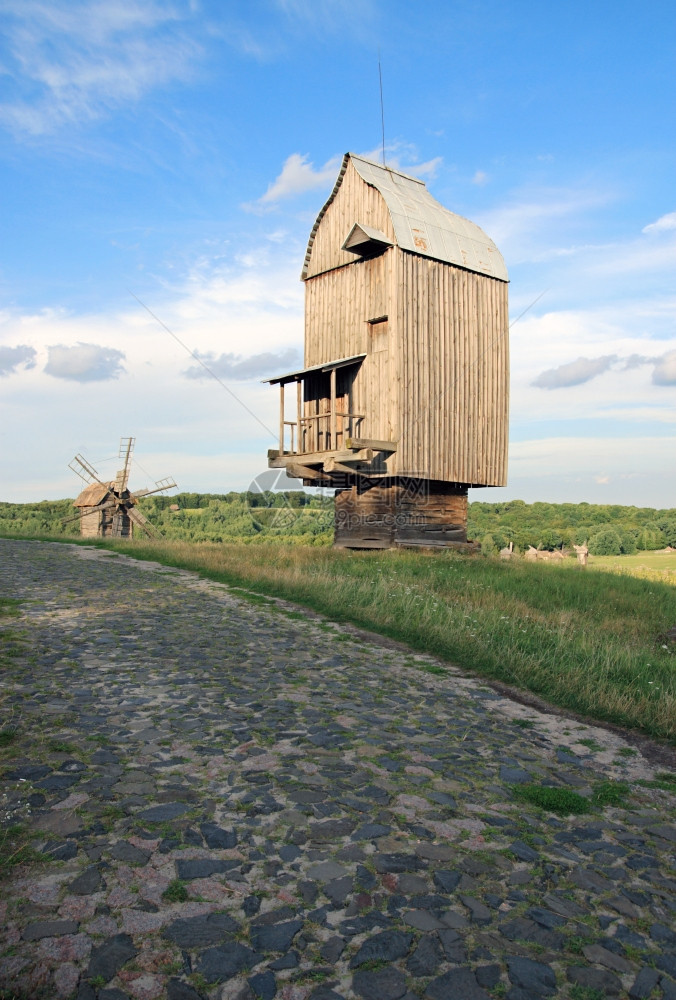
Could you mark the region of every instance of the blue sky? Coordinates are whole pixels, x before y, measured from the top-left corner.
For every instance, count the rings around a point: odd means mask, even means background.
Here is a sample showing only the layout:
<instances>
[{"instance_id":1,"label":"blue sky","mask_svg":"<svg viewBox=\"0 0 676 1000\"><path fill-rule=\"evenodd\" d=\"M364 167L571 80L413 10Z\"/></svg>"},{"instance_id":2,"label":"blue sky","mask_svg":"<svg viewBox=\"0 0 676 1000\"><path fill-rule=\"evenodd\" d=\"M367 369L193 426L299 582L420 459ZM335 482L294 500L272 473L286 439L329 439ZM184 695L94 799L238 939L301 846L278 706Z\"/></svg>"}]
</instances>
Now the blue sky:
<instances>
[{"instance_id":1,"label":"blue sky","mask_svg":"<svg viewBox=\"0 0 676 1000\"><path fill-rule=\"evenodd\" d=\"M182 489L211 492L245 489L266 467L266 450L274 445L277 393L258 380L292 367L302 357L303 291L299 276L307 238L347 150L378 157L381 139L377 52L382 58L387 162L422 178L443 205L478 222L501 249L510 272L512 387L509 487L472 493L470 498L629 503L676 507L676 125L673 100L676 17L672 3L605 2L560 4L391 0L251 0L1 0L6 30L0 46L0 181L4 237L0 251L0 500L28 501L76 495L80 483L66 465L79 451L105 475L115 470L119 436L137 436L135 486L172 474ZM231 392L206 375L158 319L215 371Z\"/></svg>"}]
</instances>

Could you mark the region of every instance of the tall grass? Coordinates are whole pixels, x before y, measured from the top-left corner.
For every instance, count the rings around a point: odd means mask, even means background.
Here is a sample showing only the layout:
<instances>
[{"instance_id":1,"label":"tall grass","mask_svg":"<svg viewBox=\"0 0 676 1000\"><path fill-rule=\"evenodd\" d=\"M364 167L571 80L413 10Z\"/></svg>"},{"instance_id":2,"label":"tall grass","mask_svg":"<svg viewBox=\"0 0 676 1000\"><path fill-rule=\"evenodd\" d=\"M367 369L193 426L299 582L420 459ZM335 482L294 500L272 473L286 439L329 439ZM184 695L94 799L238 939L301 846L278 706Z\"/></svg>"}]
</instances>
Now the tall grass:
<instances>
[{"instance_id":1,"label":"tall grass","mask_svg":"<svg viewBox=\"0 0 676 1000\"><path fill-rule=\"evenodd\" d=\"M676 590L668 585L610 573L585 571L576 565L545 565L515 561L507 563L449 552L428 553L409 551L354 552L310 547L160 543L104 543L135 556L197 571L206 577L298 602L340 621L348 621L405 642L419 650L439 655L467 670L537 694L558 707L635 729L660 739L676 742L676 649L661 636L676 623Z\"/></svg>"}]
</instances>

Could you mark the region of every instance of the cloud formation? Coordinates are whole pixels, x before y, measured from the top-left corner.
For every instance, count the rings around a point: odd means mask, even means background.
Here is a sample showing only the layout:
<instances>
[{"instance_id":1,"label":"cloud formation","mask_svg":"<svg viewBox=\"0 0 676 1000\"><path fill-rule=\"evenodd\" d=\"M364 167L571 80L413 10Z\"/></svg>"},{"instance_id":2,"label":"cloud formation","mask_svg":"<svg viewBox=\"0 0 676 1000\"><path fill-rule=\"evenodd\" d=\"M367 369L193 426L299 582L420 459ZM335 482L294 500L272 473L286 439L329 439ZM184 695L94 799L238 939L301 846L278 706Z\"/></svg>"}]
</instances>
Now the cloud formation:
<instances>
[{"instance_id":1,"label":"cloud formation","mask_svg":"<svg viewBox=\"0 0 676 1000\"><path fill-rule=\"evenodd\" d=\"M659 218L654 222L644 227L641 231L645 234L648 234L664 232L676 230L676 212L672 212L664 215Z\"/></svg>"},{"instance_id":2,"label":"cloud formation","mask_svg":"<svg viewBox=\"0 0 676 1000\"><path fill-rule=\"evenodd\" d=\"M298 195L310 190L326 186L334 181L338 170L340 161L338 157L334 157L316 171L313 163L308 162L308 156L293 152L285 161L280 174L261 197L256 204L263 206L271 205L278 201Z\"/></svg>"},{"instance_id":3,"label":"cloud formation","mask_svg":"<svg viewBox=\"0 0 676 1000\"><path fill-rule=\"evenodd\" d=\"M212 353L197 354L208 370L200 365L191 366L183 373L187 378L196 379L208 378L210 373L220 378L236 381L246 381L258 379L266 376L271 377L283 370L289 370L300 363L300 353L295 349L291 348L280 353L266 352L244 358L232 353L225 353L217 356Z\"/></svg>"},{"instance_id":4,"label":"cloud formation","mask_svg":"<svg viewBox=\"0 0 676 1000\"><path fill-rule=\"evenodd\" d=\"M27 345L19 345L15 347L0 346L0 377L8 375L16 371L20 365L27 369L35 367L35 361L36 353L35 349Z\"/></svg>"},{"instance_id":5,"label":"cloud formation","mask_svg":"<svg viewBox=\"0 0 676 1000\"><path fill-rule=\"evenodd\" d=\"M621 371L629 371L647 365L653 365L652 382L656 385L676 385L676 350L671 350L660 356L651 357L635 354L623 358L616 355L607 355L595 358L580 357L576 360L542 372L532 381L532 385L540 388L551 389L563 388L582 384L607 371L615 363L622 363Z\"/></svg>"},{"instance_id":6,"label":"cloud formation","mask_svg":"<svg viewBox=\"0 0 676 1000\"><path fill-rule=\"evenodd\" d=\"M146 0L127 0L123 3L110 3L105 0L8 0L4 3L6 46L3 71L14 80L10 99L0 105L0 121L16 132L37 136L53 132L65 124L94 120L118 106L138 100L154 87L178 79L187 79L200 48L178 24L189 16L190 6L181 0L169 5Z\"/></svg>"},{"instance_id":7,"label":"cloud formation","mask_svg":"<svg viewBox=\"0 0 676 1000\"><path fill-rule=\"evenodd\" d=\"M617 360L616 355L608 355L592 359L580 357L574 361L543 372L531 383L537 387L548 389L567 387L583 384L609 369L612 363Z\"/></svg>"},{"instance_id":8,"label":"cloud formation","mask_svg":"<svg viewBox=\"0 0 676 1000\"><path fill-rule=\"evenodd\" d=\"M659 358L655 359L655 367L653 371L652 380L655 385L676 385L676 349L665 353Z\"/></svg>"},{"instance_id":9,"label":"cloud formation","mask_svg":"<svg viewBox=\"0 0 676 1000\"><path fill-rule=\"evenodd\" d=\"M44 369L45 373L57 378L80 382L105 381L118 378L124 370L121 362L125 359L124 353L116 349L81 342L74 346L54 345L48 347L48 360Z\"/></svg>"}]
</instances>

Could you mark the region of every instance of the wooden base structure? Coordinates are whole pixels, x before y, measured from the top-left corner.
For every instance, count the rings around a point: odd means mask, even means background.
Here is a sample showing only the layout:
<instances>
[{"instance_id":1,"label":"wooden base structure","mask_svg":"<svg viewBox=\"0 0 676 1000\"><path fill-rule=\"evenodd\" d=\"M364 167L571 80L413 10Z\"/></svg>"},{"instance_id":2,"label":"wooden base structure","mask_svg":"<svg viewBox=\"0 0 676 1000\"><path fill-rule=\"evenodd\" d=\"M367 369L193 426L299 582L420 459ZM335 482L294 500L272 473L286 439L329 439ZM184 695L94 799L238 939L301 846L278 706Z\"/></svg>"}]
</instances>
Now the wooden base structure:
<instances>
[{"instance_id":1,"label":"wooden base structure","mask_svg":"<svg viewBox=\"0 0 676 1000\"><path fill-rule=\"evenodd\" d=\"M389 479L370 480L359 477L351 486L335 491L335 528L334 543L336 547L369 549L399 547L465 547L467 543L467 485L415 478L396 477Z\"/></svg>"}]
</instances>

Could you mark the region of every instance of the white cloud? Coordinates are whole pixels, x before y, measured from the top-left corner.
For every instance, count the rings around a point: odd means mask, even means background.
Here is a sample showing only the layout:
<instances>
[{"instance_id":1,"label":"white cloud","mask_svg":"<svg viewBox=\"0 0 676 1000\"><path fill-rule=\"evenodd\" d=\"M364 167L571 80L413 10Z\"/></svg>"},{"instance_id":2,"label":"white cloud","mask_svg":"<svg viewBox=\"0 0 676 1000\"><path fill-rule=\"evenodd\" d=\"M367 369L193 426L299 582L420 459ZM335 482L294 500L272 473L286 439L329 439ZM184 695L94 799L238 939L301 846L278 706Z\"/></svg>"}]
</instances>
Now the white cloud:
<instances>
[{"instance_id":1,"label":"white cloud","mask_svg":"<svg viewBox=\"0 0 676 1000\"><path fill-rule=\"evenodd\" d=\"M48 347L48 360L44 369L45 373L57 378L81 382L104 381L118 378L124 371L121 363L126 357L121 350L81 342L74 346L52 345Z\"/></svg>"},{"instance_id":2,"label":"white cloud","mask_svg":"<svg viewBox=\"0 0 676 1000\"><path fill-rule=\"evenodd\" d=\"M666 232L676 230L676 212L672 212L664 215L659 218L653 223L646 226L641 231L646 234Z\"/></svg>"},{"instance_id":3,"label":"white cloud","mask_svg":"<svg viewBox=\"0 0 676 1000\"><path fill-rule=\"evenodd\" d=\"M184 372L185 376L192 379L204 379L214 375L220 378L236 381L249 381L272 376L299 364L301 360L300 351L293 348L280 352L265 352L247 357L243 357L233 353L225 353L217 356L212 353L198 354L199 359L204 363L204 367L200 364L192 366Z\"/></svg>"},{"instance_id":4,"label":"white cloud","mask_svg":"<svg viewBox=\"0 0 676 1000\"><path fill-rule=\"evenodd\" d=\"M489 181L489 177L487 173L481 170L477 170L473 176L471 180L473 184L481 186L485 185Z\"/></svg>"},{"instance_id":5,"label":"white cloud","mask_svg":"<svg viewBox=\"0 0 676 1000\"><path fill-rule=\"evenodd\" d=\"M652 380L655 385L672 385L676 386L676 349L666 353L658 359L653 372Z\"/></svg>"},{"instance_id":6,"label":"white cloud","mask_svg":"<svg viewBox=\"0 0 676 1000\"><path fill-rule=\"evenodd\" d=\"M168 5L146 0L127 0L123 3L111 3L103 0L11 0L5 6L9 58L4 66L6 75L13 76L15 97L0 104L0 121L16 132L37 136L53 132L66 124L90 121L123 104L137 101L153 88L173 80L188 78L200 50L198 44L189 38L182 21L190 15L190 5L181 0Z\"/></svg>"},{"instance_id":7,"label":"white cloud","mask_svg":"<svg viewBox=\"0 0 676 1000\"><path fill-rule=\"evenodd\" d=\"M542 372L534 379L532 384L540 388L551 389L580 385L607 371L616 359L616 355L607 355L592 359L584 357L580 357L576 360Z\"/></svg>"},{"instance_id":8,"label":"white cloud","mask_svg":"<svg viewBox=\"0 0 676 1000\"><path fill-rule=\"evenodd\" d=\"M442 157L438 156L424 162L418 162L418 151L415 145L401 140L385 143L385 165L393 169L422 179L426 177L431 179L435 177L443 161ZM382 144L372 149L358 153L362 158L382 164L383 156Z\"/></svg>"},{"instance_id":9,"label":"white cloud","mask_svg":"<svg viewBox=\"0 0 676 1000\"><path fill-rule=\"evenodd\" d=\"M0 346L0 376L6 376L14 372L21 366L27 369L33 368L35 365L36 350L28 345L19 345L15 347Z\"/></svg>"},{"instance_id":10,"label":"white cloud","mask_svg":"<svg viewBox=\"0 0 676 1000\"><path fill-rule=\"evenodd\" d=\"M308 156L294 153L287 158L279 175L270 185L267 190L255 204L263 206L271 205L281 200L296 196L314 189L326 187L335 181L341 159L334 157L316 171L313 163L308 162Z\"/></svg>"}]
</instances>

